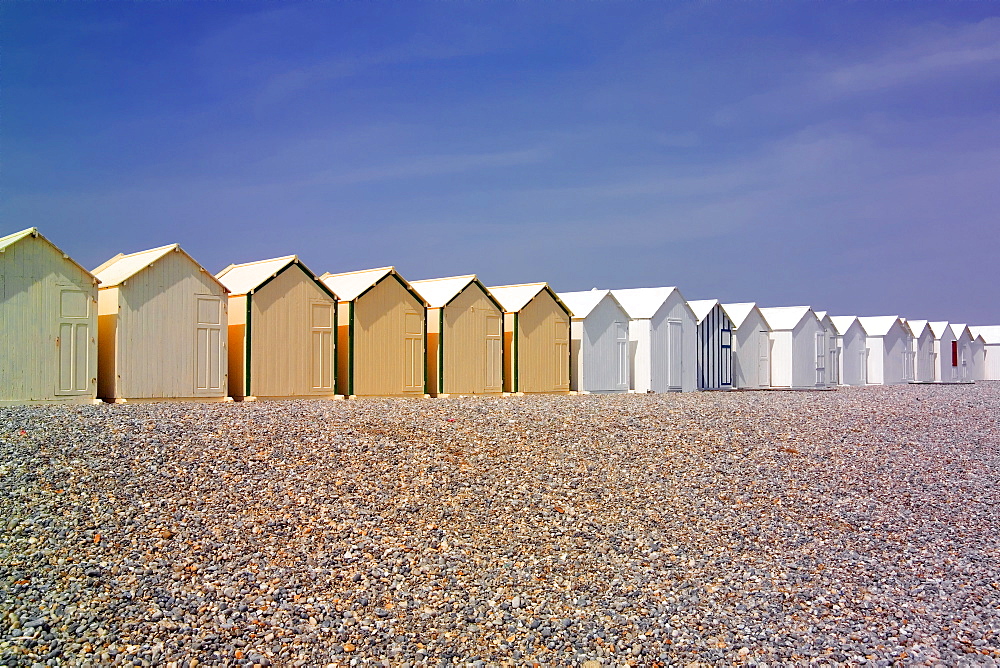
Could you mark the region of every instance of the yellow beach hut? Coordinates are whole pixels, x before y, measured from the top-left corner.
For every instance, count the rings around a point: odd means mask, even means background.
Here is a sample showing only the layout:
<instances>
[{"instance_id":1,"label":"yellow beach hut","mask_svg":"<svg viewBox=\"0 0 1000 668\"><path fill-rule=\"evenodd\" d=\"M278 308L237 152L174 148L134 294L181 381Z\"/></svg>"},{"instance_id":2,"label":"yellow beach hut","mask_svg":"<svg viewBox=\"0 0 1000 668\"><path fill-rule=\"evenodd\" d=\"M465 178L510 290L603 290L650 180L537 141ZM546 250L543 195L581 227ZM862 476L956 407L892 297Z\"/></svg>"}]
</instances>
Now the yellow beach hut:
<instances>
[{"instance_id":1,"label":"yellow beach hut","mask_svg":"<svg viewBox=\"0 0 1000 668\"><path fill-rule=\"evenodd\" d=\"M97 386L97 279L32 227L0 238L0 405L39 403L90 403L95 401Z\"/></svg>"},{"instance_id":2,"label":"yellow beach hut","mask_svg":"<svg viewBox=\"0 0 1000 668\"><path fill-rule=\"evenodd\" d=\"M337 376L337 392L346 396L425 396L426 302L392 266L339 274L326 273L319 278L338 297Z\"/></svg>"},{"instance_id":3,"label":"yellow beach hut","mask_svg":"<svg viewBox=\"0 0 1000 668\"><path fill-rule=\"evenodd\" d=\"M414 281L410 285L428 302L427 321L427 347L428 391L435 396L444 397L451 395L499 394L503 393L502 378L502 327L503 309L474 274L453 277Z\"/></svg>"},{"instance_id":4,"label":"yellow beach hut","mask_svg":"<svg viewBox=\"0 0 1000 668\"><path fill-rule=\"evenodd\" d=\"M230 396L244 400L284 398L336 398L335 383L336 296L294 255L228 266L215 276L229 290L228 375Z\"/></svg>"},{"instance_id":5,"label":"yellow beach hut","mask_svg":"<svg viewBox=\"0 0 1000 668\"><path fill-rule=\"evenodd\" d=\"M118 403L129 401L184 400L221 401L226 399L227 389L227 290L217 279L175 243L137 253L116 255L92 271L102 283L98 292L98 397Z\"/></svg>"}]
</instances>

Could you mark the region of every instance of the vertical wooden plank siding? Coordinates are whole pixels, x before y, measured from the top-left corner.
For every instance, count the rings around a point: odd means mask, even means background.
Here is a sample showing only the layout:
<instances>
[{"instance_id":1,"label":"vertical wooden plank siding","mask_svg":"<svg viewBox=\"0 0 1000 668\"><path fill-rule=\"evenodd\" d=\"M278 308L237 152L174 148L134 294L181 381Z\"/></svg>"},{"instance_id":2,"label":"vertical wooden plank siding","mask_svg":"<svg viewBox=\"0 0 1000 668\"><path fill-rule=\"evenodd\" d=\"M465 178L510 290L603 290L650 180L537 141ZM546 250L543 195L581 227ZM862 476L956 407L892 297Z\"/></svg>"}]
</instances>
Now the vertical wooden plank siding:
<instances>
[{"instance_id":1,"label":"vertical wooden plank siding","mask_svg":"<svg viewBox=\"0 0 1000 668\"><path fill-rule=\"evenodd\" d=\"M170 399L199 397L220 398L226 395L227 385L224 371L208 373L209 369L199 363L219 364L221 369L228 367L226 349L227 337L220 334L227 329L226 293L215 281L180 252L171 252L120 286L117 344L116 397L130 399ZM215 327L198 327L198 297L219 300L218 339L211 334ZM210 338L205 341L207 359L198 360L198 331ZM197 389L198 372L204 370L206 386Z\"/></svg>"},{"instance_id":2,"label":"vertical wooden plank siding","mask_svg":"<svg viewBox=\"0 0 1000 668\"><path fill-rule=\"evenodd\" d=\"M0 403L79 403L93 401L97 390L97 322L96 289L93 279L42 238L30 236L11 244L0 255L0 349L6 357L0 367Z\"/></svg>"},{"instance_id":3,"label":"vertical wooden plank siding","mask_svg":"<svg viewBox=\"0 0 1000 668\"><path fill-rule=\"evenodd\" d=\"M251 395L260 397L331 396L336 393L333 384L335 351L334 328L335 301L317 285L315 281L296 264L292 264L255 292L251 296L250 337Z\"/></svg>"},{"instance_id":4,"label":"vertical wooden plank siding","mask_svg":"<svg viewBox=\"0 0 1000 668\"><path fill-rule=\"evenodd\" d=\"M527 393L552 393L569 391L569 342L570 318L547 291L542 291L518 313L518 339L517 372L519 379L519 391Z\"/></svg>"},{"instance_id":5,"label":"vertical wooden plank siding","mask_svg":"<svg viewBox=\"0 0 1000 668\"><path fill-rule=\"evenodd\" d=\"M697 326L698 345L697 354L698 390L728 389L732 387L732 366L733 362L732 349L732 323L719 305L716 305ZM727 336L724 331L729 331L728 338L729 345L726 345Z\"/></svg>"},{"instance_id":6,"label":"vertical wooden plank siding","mask_svg":"<svg viewBox=\"0 0 1000 668\"><path fill-rule=\"evenodd\" d=\"M355 300L354 339L354 394L373 396L420 396L424 395L425 345L424 341L425 307L391 274Z\"/></svg>"},{"instance_id":7,"label":"vertical wooden plank siding","mask_svg":"<svg viewBox=\"0 0 1000 668\"><path fill-rule=\"evenodd\" d=\"M572 328L573 345L579 348L571 357L576 360L572 384L574 389L590 392L623 392L629 389L628 369L629 365L628 316L617 307L612 299L605 298L582 320L574 320Z\"/></svg>"},{"instance_id":8,"label":"vertical wooden plank siding","mask_svg":"<svg viewBox=\"0 0 1000 668\"><path fill-rule=\"evenodd\" d=\"M498 370L502 356L500 341L499 322L502 312L487 296L480 286L473 282L444 308L444 326L441 334L443 366L443 379L442 392L450 394L496 394L502 391Z\"/></svg>"}]
</instances>

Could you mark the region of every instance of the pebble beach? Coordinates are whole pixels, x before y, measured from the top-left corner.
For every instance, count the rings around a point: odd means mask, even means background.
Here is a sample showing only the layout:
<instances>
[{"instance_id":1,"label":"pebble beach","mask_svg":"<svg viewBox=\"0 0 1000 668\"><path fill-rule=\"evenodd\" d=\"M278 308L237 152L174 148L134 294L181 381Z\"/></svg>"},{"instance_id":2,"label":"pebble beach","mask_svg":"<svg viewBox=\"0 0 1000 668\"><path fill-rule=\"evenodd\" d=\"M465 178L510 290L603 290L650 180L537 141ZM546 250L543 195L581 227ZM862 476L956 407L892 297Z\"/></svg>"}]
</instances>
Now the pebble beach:
<instances>
[{"instance_id":1,"label":"pebble beach","mask_svg":"<svg viewBox=\"0 0 1000 668\"><path fill-rule=\"evenodd\" d=\"M847 388L831 391L559 396L0 408L0 666L372 666L460 665L465 666L994 665L1000 650L1000 383Z\"/></svg>"}]
</instances>

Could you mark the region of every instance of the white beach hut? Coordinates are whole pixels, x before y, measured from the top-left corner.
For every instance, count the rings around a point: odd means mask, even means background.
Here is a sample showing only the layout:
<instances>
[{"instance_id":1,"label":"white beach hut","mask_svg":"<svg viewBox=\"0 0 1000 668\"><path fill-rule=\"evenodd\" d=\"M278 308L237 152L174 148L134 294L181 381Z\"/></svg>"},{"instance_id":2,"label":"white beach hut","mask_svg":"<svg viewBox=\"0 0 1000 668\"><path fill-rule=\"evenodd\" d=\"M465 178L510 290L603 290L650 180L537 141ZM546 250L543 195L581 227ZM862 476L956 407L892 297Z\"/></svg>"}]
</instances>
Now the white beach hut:
<instances>
[{"instance_id":1,"label":"white beach hut","mask_svg":"<svg viewBox=\"0 0 1000 668\"><path fill-rule=\"evenodd\" d=\"M557 293L559 297L572 312L571 327L571 390L592 393L628 392L630 384L629 361L628 314L609 290L595 290Z\"/></svg>"},{"instance_id":2,"label":"white beach hut","mask_svg":"<svg viewBox=\"0 0 1000 668\"><path fill-rule=\"evenodd\" d=\"M116 255L92 272L101 281L98 294L98 397L113 402L192 399L221 401L227 398L227 288L176 244L135 253Z\"/></svg>"},{"instance_id":3,"label":"white beach hut","mask_svg":"<svg viewBox=\"0 0 1000 668\"><path fill-rule=\"evenodd\" d=\"M934 338L934 382L943 383L960 382L959 346L948 321L933 321L928 323Z\"/></svg>"},{"instance_id":4,"label":"white beach hut","mask_svg":"<svg viewBox=\"0 0 1000 668\"><path fill-rule=\"evenodd\" d=\"M920 383L929 383L934 381L934 371L936 359L936 354L934 348L934 336L928 322L924 320L903 319L911 333L913 357L913 382Z\"/></svg>"},{"instance_id":5,"label":"white beach hut","mask_svg":"<svg viewBox=\"0 0 1000 668\"><path fill-rule=\"evenodd\" d=\"M974 358L974 347L972 334L966 324L951 323L950 327L957 345L958 359L957 357L959 382L971 382L975 379Z\"/></svg>"},{"instance_id":6,"label":"white beach hut","mask_svg":"<svg viewBox=\"0 0 1000 668\"><path fill-rule=\"evenodd\" d=\"M840 350L837 330L831 318L826 311L815 311L817 317L820 321L826 331L827 355L827 362L826 366L827 374L827 384L831 386L841 385L840 374Z\"/></svg>"},{"instance_id":7,"label":"white beach hut","mask_svg":"<svg viewBox=\"0 0 1000 668\"><path fill-rule=\"evenodd\" d=\"M91 403L95 401L97 386L97 279L32 227L0 238L0 405L35 403Z\"/></svg>"},{"instance_id":8,"label":"white beach hut","mask_svg":"<svg viewBox=\"0 0 1000 668\"><path fill-rule=\"evenodd\" d=\"M837 332L837 345L839 349L839 384L850 386L867 385L868 352L865 331L857 317L853 316L831 316L830 318Z\"/></svg>"},{"instance_id":9,"label":"white beach hut","mask_svg":"<svg viewBox=\"0 0 1000 668\"><path fill-rule=\"evenodd\" d=\"M985 338L972 327L968 327L972 336L972 365L971 376L974 381L980 381L985 379Z\"/></svg>"},{"instance_id":10,"label":"white beach hut","mask_svg":"<svg viewBox=\"0 0 1000 668\"><path fill-rule=\"evenodd\" d=\"M984 349L984 361L983 370L980 377L984 380L1000 380L1000 325L992 326L977 326L969 328L983 339Z\"/></svg>"},{"instance_id":11,"label":"white beach hut","mask_svg":"<svg viewBox=\"0 0 1000 668\"><path fill-rule=\"evenodd\" d=\"M771 383L773 387L797 389L820 389L829 387L826 366L828 362L828 333L811 308L806 306L764 308L760 309L771 330Z\"/></svg>"},{"instance_id":12,"label":"white beach hut","mask_svg":"<svg viewBox=\"0 0 1000 668\"><path fill-rule=\"evenodd\" d=\"M678 289L674 287L611 290L614 296L629 315L630 367L633 391L644 392L692 391L697 389L696 374L697 344L695 315Z\"/></svg>"},{"instance_id":13,"label":"white beach hut","mask_svg":"<svg viewBox=\"0 0 1000 668\"><path fill-rule=\"evenodd\" d=\"M692 300L687 303L694 313L697 321L697 386L699 390L712 390L733 389L733 324L718 300Z\"/></svg>"},{"instance_id":14,"label":"white beach hut","mask_svg":"<svg viewBox=\"0 0 1000 668\"><path fill-rule=\"evenodd\" d=\"M890 385L907 383L913 380L913 370L914 366L912 333L906 324L897 316L877 316L875 317L859 317L858 320L865 331L868 353L867 360L868 364L867 383L874 385Z\"/></svg>"},{"instance_id":15,"label":"white beach hut","mask_svg":"<svg viewBox=\"0 0 1000 668\"><path fill-rule=\"evenodd\" d=\"M744 389L770 388L771 363L770 354L771 346L769 325L754 302L721 304L723 309L733 325L733 387Z\"/></svg>"}]
</instances>

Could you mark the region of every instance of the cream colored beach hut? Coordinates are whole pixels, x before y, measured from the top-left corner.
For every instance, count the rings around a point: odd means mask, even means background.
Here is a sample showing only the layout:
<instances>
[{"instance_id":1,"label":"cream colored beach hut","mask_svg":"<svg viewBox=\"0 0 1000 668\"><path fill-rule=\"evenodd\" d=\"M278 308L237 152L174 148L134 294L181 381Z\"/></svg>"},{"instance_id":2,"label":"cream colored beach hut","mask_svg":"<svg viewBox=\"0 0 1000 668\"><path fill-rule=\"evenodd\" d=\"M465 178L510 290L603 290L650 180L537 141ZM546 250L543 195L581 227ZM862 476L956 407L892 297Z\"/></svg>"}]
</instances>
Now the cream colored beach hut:
<instances>
[{"instance_id":1,"label":"cream colored beach hut","mask_svg":"<svg viewBox=\"0 0 1000 668\"><path fill-rule=\"evenodd\" d=\"M336 296L294 255L260 261L229 265L216 276L230 292L228 300L228 375L230 396L244 400L286 398L337 398L335 387Z\"/></svg>"},{"instance_id":2,"label":"cream colored beach hut","mask_svg":"<svg viewBox=\"0 0 1000 668\"><path fill-rule=\"evenodd\" d=\"M858 321L865 330L866 344L868 350L867 361L867 383L871 385L890 385L907 383L913 380L914 357L913 352L913 338L909 327L897 316L877 316L875 317L859 317Z\"/></svg>"},{"instance_id":3,"label":"cream colored beach hut","mask_svg":"<svg viewBox=\"0 0 1000 668\"><path fill-rule=\"evenodd\" d=\"M866 340L865 330L856 316L829 316L836 331L837 338L839 373L839 384L847 386L862 386L868 384L868 351Z\"/></svg>"},{"instance_id":4,"label":"cream colored beach hut","mask_svg":"<svg viewBox=\"0 0 1000 668\"><path fill-rule=\"evenodd\" d=\"M319 278L338 297L337 376L338 393L347 396L424 396L426 392L426 302L392 266L339 274L326 273Z\"/></svg>"},{"instance_id":5,"label":"cream colored beach hut","mask_svg":"<svg viewBox=\"0 0 1000 668\"><path fill-rule=\"evenodd\" d=\"M929 321L928 325L934 337L934 383L946 383L961 382L959 359L960 361L959 346L948 321Z\"/></svg>"},{"instance_id":6,"label":"cream colored beach hut","mask_svg":"<svg viewBox=\"0 0 1000 668\"><path fill-rule=\"evenodd\" d=\"M732 350L733 358L733 387L741 389L757 389L770 387L770 328L754 302L722 304L722 307L731 321L734 329Z\"/></svg>"},{"instance_id":7,"label":"cream colored beach hut","mask_svg":"<svg viewBox=\"0 0 1000 668\"><path fill-rule=\"evenodd\" d=\"M176 244L136 253L117 255L92 271L101 282L98 294L98 397L114 402L161 400L225 400L227 391L227 290L218 280Z\"/></svg>"},{"instance_id":8,"label":"cream colored beach hut","mask_svg":"<svg viewBox=\"0 0 1000 668\"><path fill-rule=\"evenodd\" d=\"M662 392L695 391L697 387L697 323L695 315L680 292L676 287L613 289L613 294L629 315L630 356L632 387L636 392Z\"/></svg>"},{"instance_id":9,"label":"cream colored beach hut","mask_svg":"<svg viewBox=\"0 0 1000 668\"><path fill-rule=\"evenodd\" d=\"M510 393L568 393L570 389L570 311L545 282L528 284L488 287L489 291L504 309L504 391Z\"/></svg>"},{"instance_id":10,"label":"cream colored beach hut","mask_svg":"<svg viewBox=\"0 0 1000 668\"><path fill-rule=\"evenodd\" d=\"M771 329L771 387L798 389L821 389L829 387L827 368L829 356L828 332L809 306L762 308L761 312Z\"/></svg>"},{"instance_id":11,"label":"cream colored beach hut","mask_svg":"<svg viewBox=\"0 0 1000 668\"><path fill-rule=\"evenodd\" d=\"M587 393L604 393L627 392L629 388L629 360L628 315L609 290L594 290L559 293L559 297L572 313L571 330L571 390Z\"/></svg>"},{"instance_id":12,"label":"cream colored beach hut","mask_svg":"<svg viewBox=\"0 0 1000 668\"><path fill-rule=\"evenodd\" d=\"M936 363L936 359L934 335L927 320L904 319L911 333L913 356L914 357L913 382L922 383L934 382L934 371Z\"/></svg>"},{"instance_id":13,"label":"cream colored beach hut","mask_svg":"<svg viewBox=\"0 0 1000 668\"><path fill-rule=\"evenodd\" d=\"M428 392L434 396L445 397L452 395L497 395L503 393L503 309L474 274L452 277L414 281L410 284L427 302L427 366Z\"/></svg>"},{"instance_id":14,"label":"cream colored beach hut","mask_svg":"<svg viewBox=\"0 0 1000 668\"><path fill-rule=\"evenodd\" d=\"M95 400L97 389L97 279L32 227L0 238L0 405L36 403L89 403Z\"/></svg>"},{"instance_id":15,"label":"cream colored beach hut","mask_svg":"<svg viewBox=\"0 0 1000 668\"><path fill-rule=\"evenodd\" d=\"M983 370L981 376L983 380L989 380L993 381L1000 380L1000 326L996 325L992 326L977 326L971 328L977 335L983 339L984 347L984 361Z\"/></svg>"}]
</instances>

